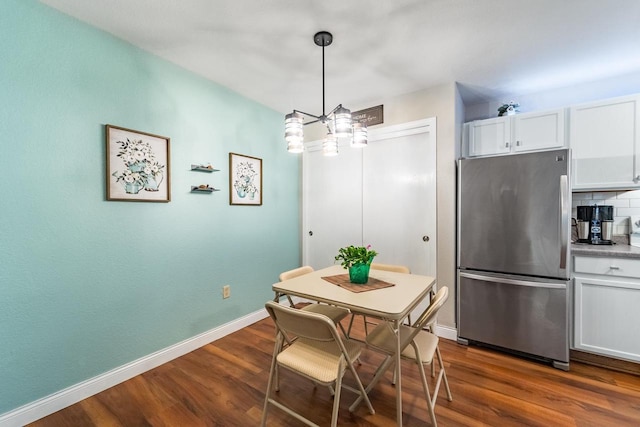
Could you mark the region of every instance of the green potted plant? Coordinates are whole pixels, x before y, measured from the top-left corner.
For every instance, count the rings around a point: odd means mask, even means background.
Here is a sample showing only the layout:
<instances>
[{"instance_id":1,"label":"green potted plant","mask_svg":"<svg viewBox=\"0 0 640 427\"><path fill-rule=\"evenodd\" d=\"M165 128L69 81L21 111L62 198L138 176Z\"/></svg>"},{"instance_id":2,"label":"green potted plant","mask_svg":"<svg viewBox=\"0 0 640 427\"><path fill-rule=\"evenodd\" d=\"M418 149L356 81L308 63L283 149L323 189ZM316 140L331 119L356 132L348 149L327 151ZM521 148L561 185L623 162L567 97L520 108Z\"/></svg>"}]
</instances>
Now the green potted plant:
<instances>
[{"instance_id":1,"label":"green potted plant","mask_svg":"<svg viewBox=\"0 0 640 427\"><path fill-rule=\"evenodd\" d=\"M498 108L498 116L510 115L514 115L517 111L518 113L517 107L518 109L519 105L513 101L504 104Z\"/></svg>"},{"instance_id":2,"label":"green potted plant","mask_svg":"<svg viewBox=\"0 0 640 427\"><path fill-rule=\"evenodd\" d=\"M360 246L358 247L351 245L351 246L340 248L338 253L335 257L336 261L340 260L343 267L349 269L350 282L361 284L367 283L369 274L370 265L377 253L376 251L370 249L371 245L364 247Z\"/></svg>"}]
</instances>

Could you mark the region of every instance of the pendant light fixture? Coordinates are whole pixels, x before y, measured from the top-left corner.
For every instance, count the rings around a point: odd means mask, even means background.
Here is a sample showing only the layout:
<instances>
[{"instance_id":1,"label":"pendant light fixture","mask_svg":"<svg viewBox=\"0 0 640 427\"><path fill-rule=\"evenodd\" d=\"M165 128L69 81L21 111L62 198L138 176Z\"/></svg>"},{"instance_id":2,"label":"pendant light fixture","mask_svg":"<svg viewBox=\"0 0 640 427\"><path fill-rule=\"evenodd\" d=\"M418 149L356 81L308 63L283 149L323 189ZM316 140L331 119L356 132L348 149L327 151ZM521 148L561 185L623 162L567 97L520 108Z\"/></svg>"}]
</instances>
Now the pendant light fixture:
<instances>
[{"instance_id":1,"label":"pendant light fixture","mask_svg":"<svg viewBox=\"0 0 640 427\"><path fill-rule=\"evenodd\" d=\"M327 134L323 143L323 154L329 156L338 154L338 140L343 139L348 139L352 147L363 147L367 145L367 127L361 123L353 123L350 110L340 104L327 114L325 112L325 84L324 61L324 48L332 43L332 33L321 31L314 35L314 41L316 45L322 47L322 114L318 116L297 110L285 116L285 139L288 151L292 153L301 153L304 149L304 135L303 126L319 122L327 127ZM304 121L305 115L314 119L305 123Z\"/></svg>"}]
</instances>

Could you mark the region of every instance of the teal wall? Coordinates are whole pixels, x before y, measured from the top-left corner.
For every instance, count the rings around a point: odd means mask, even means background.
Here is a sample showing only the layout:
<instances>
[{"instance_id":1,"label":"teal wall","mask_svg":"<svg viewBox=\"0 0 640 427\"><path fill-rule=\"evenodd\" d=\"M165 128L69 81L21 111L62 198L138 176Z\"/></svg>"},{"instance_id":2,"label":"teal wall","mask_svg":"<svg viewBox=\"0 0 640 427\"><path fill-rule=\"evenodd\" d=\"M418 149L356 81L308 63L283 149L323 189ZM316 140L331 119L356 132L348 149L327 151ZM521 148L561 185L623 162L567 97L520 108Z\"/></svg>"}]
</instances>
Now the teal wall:
<instances>
[{"instance_id":1,"label":"teal wall","mask_svg":"<svg viewBox=\"0 0 640 427\"><path fill-rule=\"evenodd\" d=\"M1 414L262 308L265 301L273 297L270 287L281 271L299 266L299 160L286 152L282 138L282 115L33 0L1 0L0 5L0 263L0 410ZM105 123L171 137L171 203L109 202L105 200ZM263 158L263 206L230 206L228 200L228 152ZM209 183L224 190L210 194L189 194L191 184ZM210 162L222 172L207 174L190 172L190 163ZM221 299L221 286L231 284L232 298Z\"/></svg>"}]
</instances>

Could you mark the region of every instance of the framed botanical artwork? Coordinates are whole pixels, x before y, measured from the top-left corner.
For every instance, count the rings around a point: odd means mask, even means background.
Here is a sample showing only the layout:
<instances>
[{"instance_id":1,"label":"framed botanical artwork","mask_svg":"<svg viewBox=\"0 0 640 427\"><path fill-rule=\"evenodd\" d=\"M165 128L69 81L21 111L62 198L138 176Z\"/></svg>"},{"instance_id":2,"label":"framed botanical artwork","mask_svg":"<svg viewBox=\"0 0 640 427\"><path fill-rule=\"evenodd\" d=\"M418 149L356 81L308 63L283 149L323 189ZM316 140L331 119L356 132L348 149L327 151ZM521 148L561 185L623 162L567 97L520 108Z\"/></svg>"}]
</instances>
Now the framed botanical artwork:
<instances>
[{"instance_id":1,"label":"framed botanical artwork","mask_svg":"<svg viewBox=\"0 0 640 427\"><path fill-rule=\"evenodd\" d=\"M243 155L234 153L229 153L229 193L230 205L262 205L262 160L258 158Z\"/></svg>"},{"instance_id":2,"label":"framed botanical artwork","mask_svg":"<svg viewBox=\"0 0 640 427\"><path fill-rule=\"evenodd\" d=\"M106 125L106 158L107 200L116 201L170 202L170 138L110 125Z\"/></svg>"}]
</instances>

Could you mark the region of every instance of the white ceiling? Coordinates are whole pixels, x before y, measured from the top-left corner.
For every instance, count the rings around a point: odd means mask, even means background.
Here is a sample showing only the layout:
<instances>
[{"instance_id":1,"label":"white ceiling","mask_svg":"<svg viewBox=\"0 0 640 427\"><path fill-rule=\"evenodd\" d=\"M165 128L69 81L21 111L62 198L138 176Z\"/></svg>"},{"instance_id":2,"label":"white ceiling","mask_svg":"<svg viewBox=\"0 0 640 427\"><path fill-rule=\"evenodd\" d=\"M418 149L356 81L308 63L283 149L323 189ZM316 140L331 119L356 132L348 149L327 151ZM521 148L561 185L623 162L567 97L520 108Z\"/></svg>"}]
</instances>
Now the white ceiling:
<instances>
[{"instance_id":1,"label":"white ceiling","mask_svg":"<svg viewBox=\"0 0 640 427\"><path fill-rule=\"evenodd\" d=\"M330 110L340 102L347 107L455 81L460 83L462 97L467 105L516 94L526 94L606 78L640 72L640 0L326 0L322 1L274 0L41 0L42 2L283 113L296 109L319 115L322 111L322 49L314 44L313 35L320 30L332 32L334 43L325 49L326 91L326 109Z\"/></svg>"}]
</instances>

